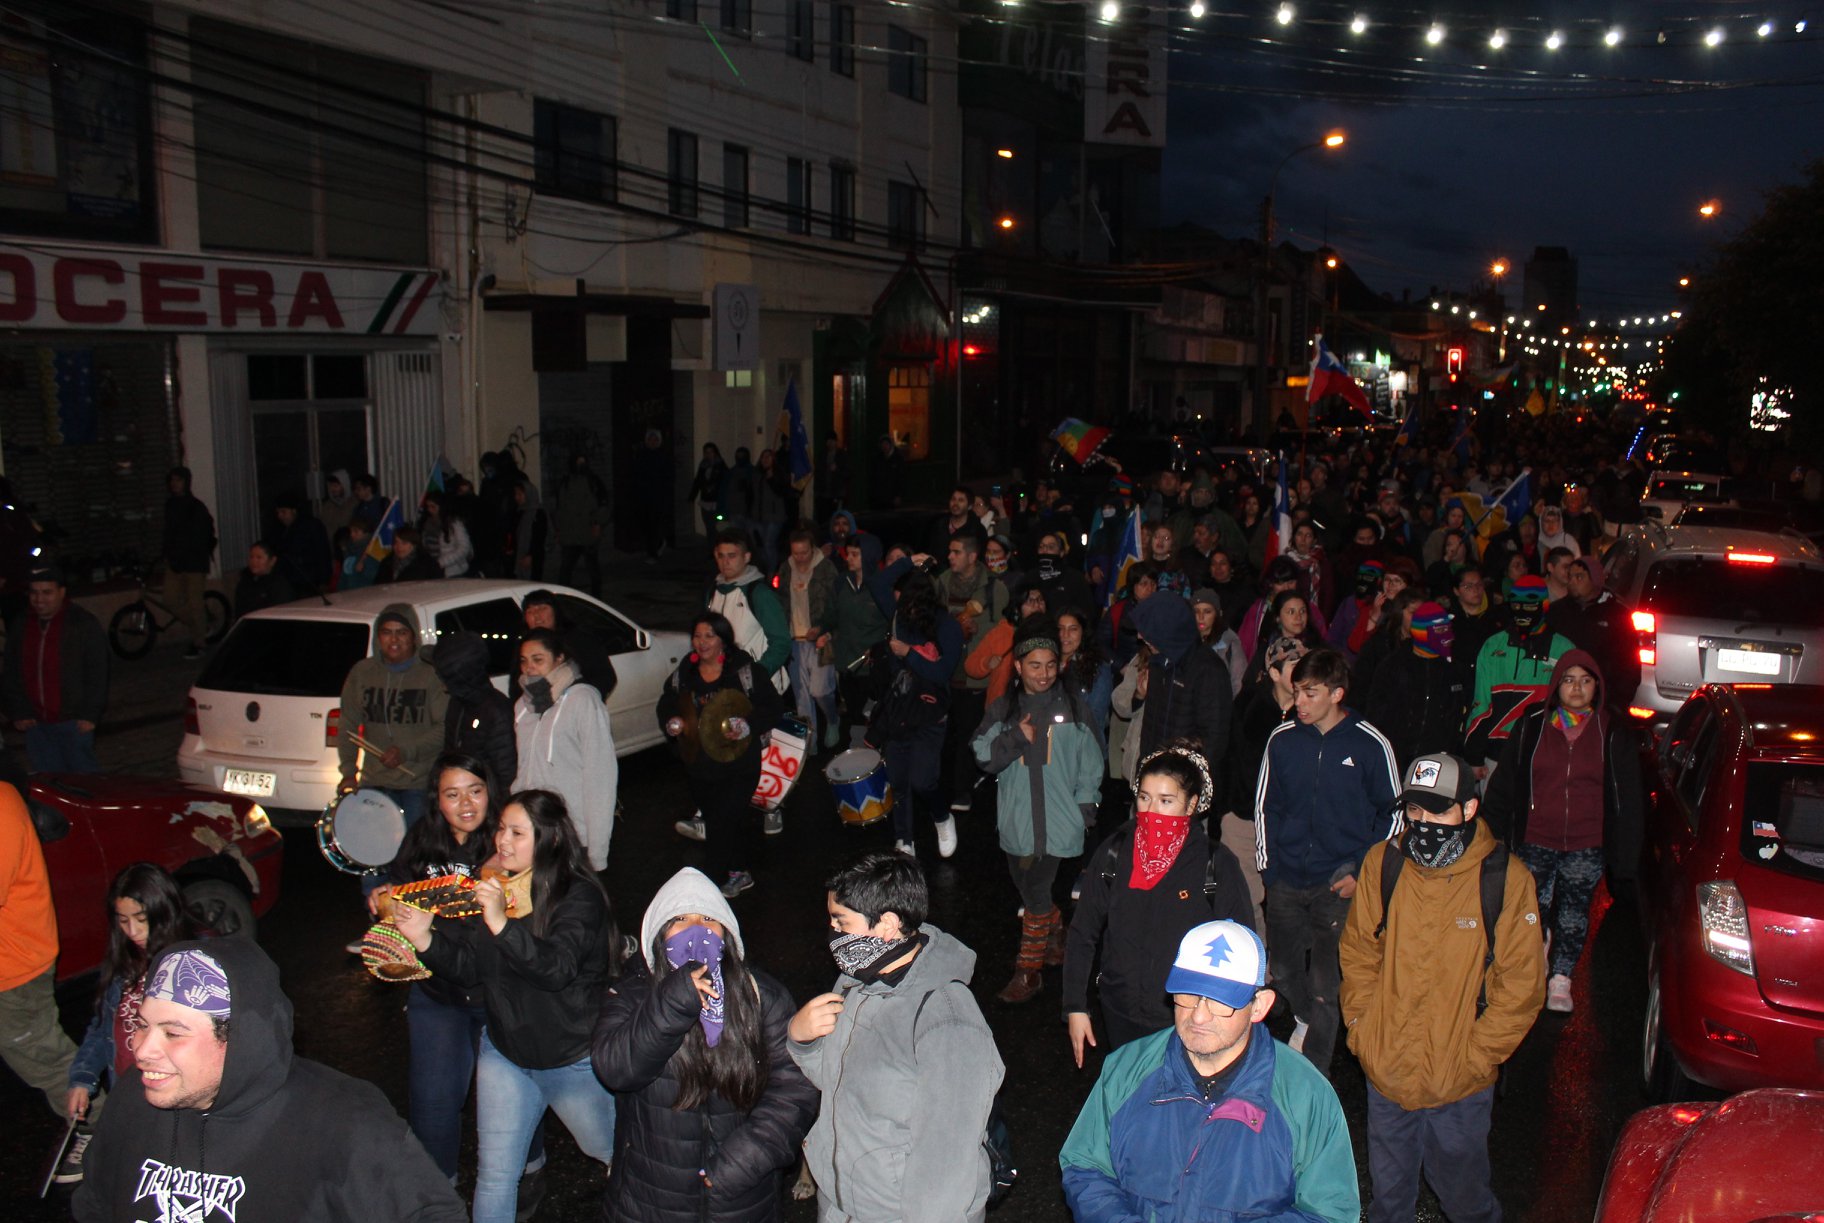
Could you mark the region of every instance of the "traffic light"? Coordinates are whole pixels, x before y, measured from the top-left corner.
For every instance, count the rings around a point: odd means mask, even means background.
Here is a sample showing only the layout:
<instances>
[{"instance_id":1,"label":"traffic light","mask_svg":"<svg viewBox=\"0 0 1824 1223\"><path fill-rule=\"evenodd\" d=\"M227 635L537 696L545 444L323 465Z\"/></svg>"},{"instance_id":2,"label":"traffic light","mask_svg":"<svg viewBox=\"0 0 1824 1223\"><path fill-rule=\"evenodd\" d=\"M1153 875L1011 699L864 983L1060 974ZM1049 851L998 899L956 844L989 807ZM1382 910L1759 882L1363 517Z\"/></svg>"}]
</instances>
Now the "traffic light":
<instances>
[{"instance_id":1,"label":"traffic light","mask_svg":"<svg viewBox=\"0 0 1824 1223\"><path fill-rule=\"evenodd\" d=\"M1464 349L1458 345L1447 348L1446 357L1446 365L1449 381L1456 384L1462 371L1464 356Z\"/></svg>"}]
</instances>

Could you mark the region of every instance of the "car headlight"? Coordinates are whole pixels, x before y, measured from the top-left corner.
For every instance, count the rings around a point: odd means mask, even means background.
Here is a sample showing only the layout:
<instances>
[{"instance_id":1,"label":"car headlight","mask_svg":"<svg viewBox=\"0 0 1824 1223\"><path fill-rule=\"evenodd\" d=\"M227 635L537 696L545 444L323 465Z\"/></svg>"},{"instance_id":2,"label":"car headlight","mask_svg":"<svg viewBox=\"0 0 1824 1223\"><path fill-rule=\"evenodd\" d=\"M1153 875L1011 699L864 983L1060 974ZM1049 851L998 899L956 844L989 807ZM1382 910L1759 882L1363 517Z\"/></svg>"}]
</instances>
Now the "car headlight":
<instances>
[{"instance_id":1,"label":"car headlight","mask_svg":"<svg viewBox=\"0 0 1824 1223\"><path fill-rule=\"evenodd\" d=\"M1697 890L1700 925L1704 949L1716 960L1742 973L1753 975L1754 969L1746 904L1736 885L1729 880L1703 883Z\"/></svg>"},{"instance_id":2,"label":"car headlight","mask_svg":"<svg viewBox=\"0 0 1824 1223\"><path fill-rule=\"evenodd\" d=\"M254 803L249 809L244 821L246 830L249 835L256 835L273 831L273 825L265 809L260 804Z\"/></svg>"}]
</instances>

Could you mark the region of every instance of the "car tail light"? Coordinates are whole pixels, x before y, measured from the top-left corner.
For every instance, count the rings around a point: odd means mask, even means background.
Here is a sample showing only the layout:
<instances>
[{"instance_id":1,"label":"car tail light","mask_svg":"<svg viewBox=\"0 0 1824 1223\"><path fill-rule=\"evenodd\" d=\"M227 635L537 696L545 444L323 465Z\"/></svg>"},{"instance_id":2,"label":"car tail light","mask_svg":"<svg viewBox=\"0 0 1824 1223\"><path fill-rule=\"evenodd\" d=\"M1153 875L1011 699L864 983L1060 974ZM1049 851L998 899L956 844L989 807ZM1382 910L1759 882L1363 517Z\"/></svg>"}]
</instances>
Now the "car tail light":
<instances>
[{"instance_id":1,"label":"car tail light","mask_svg":"<svg viewBox=\"0 0 1824 1223\"><path fill-rule=\"evenodd\" d=\"M1638 636L1637 654L1640 664L1644 666L1652 666L1656 664L1656 614L1650 611L1638 610L1631 613L1631 623Z\"/></svg>"},{"instance_id":2,"label":"car tail light","mask_svg":"<svg viewBox=\"0 0 1824 1223\"><path fill-rule=\"evenodd\" d=\"M186 699L184 719L184 730L187 735L200 735L200 724L197 701L193 696Z\"/></svg>"},{"instance_id":3,"label":"car tail light","mask_svg":"<svg viewBox=\"0 0 1824 1223\"><path fill-rule=\"evenodd\" d=\"M1631 613L1632 626L1637 632L1651 634L1656 632L1656 615L1649 611L1636 611Z\"/></svg>"},{"instance_id":4,"label":"car tail light","mask_svg":"<svg viewBox=\"0 0 1824 1223\"><path fill-rule=\"evenodd\" d=\"M1715 881L1702 884L1697 889L1698 910L1704 950L1721 963L1740 972L1753 975L1754 966L1745 901L1733 881Z\"/></svg>"},{"instance_id":5,"label":"car tail light","mask_svg":"<svg viewBox=\"0 0 1824 1223\"><path fill-rule=\"evenodd\" d=\"M1751 1056L1758 1056L1758 1048L1750 1036L1736 1029L1705 1019L1704 1026L1706 1039Z\"/></svg>"},{"instance_id":6,"label":"car tail light","mask_svg":"<svg viewBox=\"0 0 1824 1223\"><path fill-rule=\"evenodd\" d=\"M1630 706L1627 713L1633 718L1651 721L1656 715L1654 710L1646 707Z\"/></svg>"},{"instance_id":7,"label":"car tail light","mask_svg":"<svg viewBox=\"0 0 1824 1223\"><path fill-rule=\"evenodd\" d=\"M327 715L325 726L325 747L334 747L338 745L341 712L339 707L330 710Z\"/></svg>"},{"instance_id":8,"label":"car tail light","mask_svg":"<svg viewBox=\"0 0 1824 1223\"><path fill-rule=\"evenodd\" d=\"M1637 652L1639 661L1642 666L1651 666L1656 665L1656 648L1652 648L1642 647Z\"/></svg>"},{"instance_id":9,"label":"car tail light","mask_svg":"<svg viewBox=\"0 0 1824 1223\"><path fill-rule=\"evenodd\" d=\"M1770 554L1739 552L1731 552L1726 555L1729 562L1763 565L1771 565L1776 562L1776 558Z\"/></svg>"}]
</instances>

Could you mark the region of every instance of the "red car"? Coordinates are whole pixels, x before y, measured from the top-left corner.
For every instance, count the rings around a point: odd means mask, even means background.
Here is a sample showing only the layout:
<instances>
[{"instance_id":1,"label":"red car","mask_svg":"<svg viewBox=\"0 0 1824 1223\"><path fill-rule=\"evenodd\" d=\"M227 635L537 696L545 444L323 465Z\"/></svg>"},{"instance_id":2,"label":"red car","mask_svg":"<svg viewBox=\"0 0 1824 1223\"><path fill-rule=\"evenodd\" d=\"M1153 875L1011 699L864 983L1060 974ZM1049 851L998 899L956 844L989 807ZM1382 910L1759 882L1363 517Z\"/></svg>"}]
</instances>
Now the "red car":
<instances>
[{"instance_id":1,"label":"red car","mask_svg":"<svg viewBox=\"0 0 1824 1223\"><path fill-rule=\"evenodd\" d=\"M1641 877L1641 907L1648 945L1649 975L1642 1067L1647 1092L1659 1100L1684 1097L1693 1081L1728 1092L1766 1086L1824 1088L1824 686L1711 683L1698 689L1674 715L1656 745L1648 772L1649 809Z\"/></svg>"},{"instance_id":2,"label":"red car","mask_svg":"<svg viewBox=\"0 0 1824 1223\"><path fill-rule=\"evenodd\" d=\"M1824 1094L1792 1089L1759 1089L1718 1102L1672 1104L1646 1109L1631 1117L1612 1154L1596 1216L1596 1223L1685 1223L1690 1220L1757 1221L1824 1220L1824 1161L1813 1157L1783 1158L1769 1157L1778 1152L1817 1151L1824 1142Z\"/></svg>"},{"instance_id":3,"label":"red car","mask_svg":"<svg viewBox=\"0 0 1824 1223\"><path fill-rule=\"evenodd\" d=\"M24 797L43 846L57 915L60 949L56 978L61 982L98 968L105 957L110 922L105 911L105 896L116 874L127 865L144 860L162 866L177 879L196 921L219 935L252 933L256 918L271 909L279 894L282 840L258 804L173 781L90 774L41 774L31 777Z\"/></svg>"}]
</instances>

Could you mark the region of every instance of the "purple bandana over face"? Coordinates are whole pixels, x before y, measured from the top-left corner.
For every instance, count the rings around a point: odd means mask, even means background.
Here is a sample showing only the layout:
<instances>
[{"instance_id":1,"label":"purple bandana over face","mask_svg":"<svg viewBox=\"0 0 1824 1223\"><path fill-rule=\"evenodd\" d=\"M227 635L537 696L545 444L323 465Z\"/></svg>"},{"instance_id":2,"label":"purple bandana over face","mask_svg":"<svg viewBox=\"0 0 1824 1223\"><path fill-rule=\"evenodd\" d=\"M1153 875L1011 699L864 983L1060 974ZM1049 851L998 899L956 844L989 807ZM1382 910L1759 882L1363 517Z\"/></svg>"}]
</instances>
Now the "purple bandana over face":
<instances>
[{"instance_id":1,"label":"purple bandana over face","mask_svg":"<svg viewBox=\"0 0 1824 1223\"><path fill-rule=\"evenodd\" d=\"M145 990L145 998L169 1001L223 1020L231 1018L229 986L224 972L215 959L200 951L186 950L167 955L161 959Z\"/></svg>"},{"instance_id":2,"label":"purple bandana over face","mask_svg":"<svg viewBox=\"0 0 1824 1223\"><path fill-rule=\"evenodd\" d=\"M706 1044L713 1048L719 1043L725 1023L725 1004L722 962L724 947L724 939L705 926L696 924L679 931L666 940L664 945L667 961L673 969L679 969L691 961L706 966L717 997L703 1001L700 1017Z\"/></svg>"}]
</instances>

